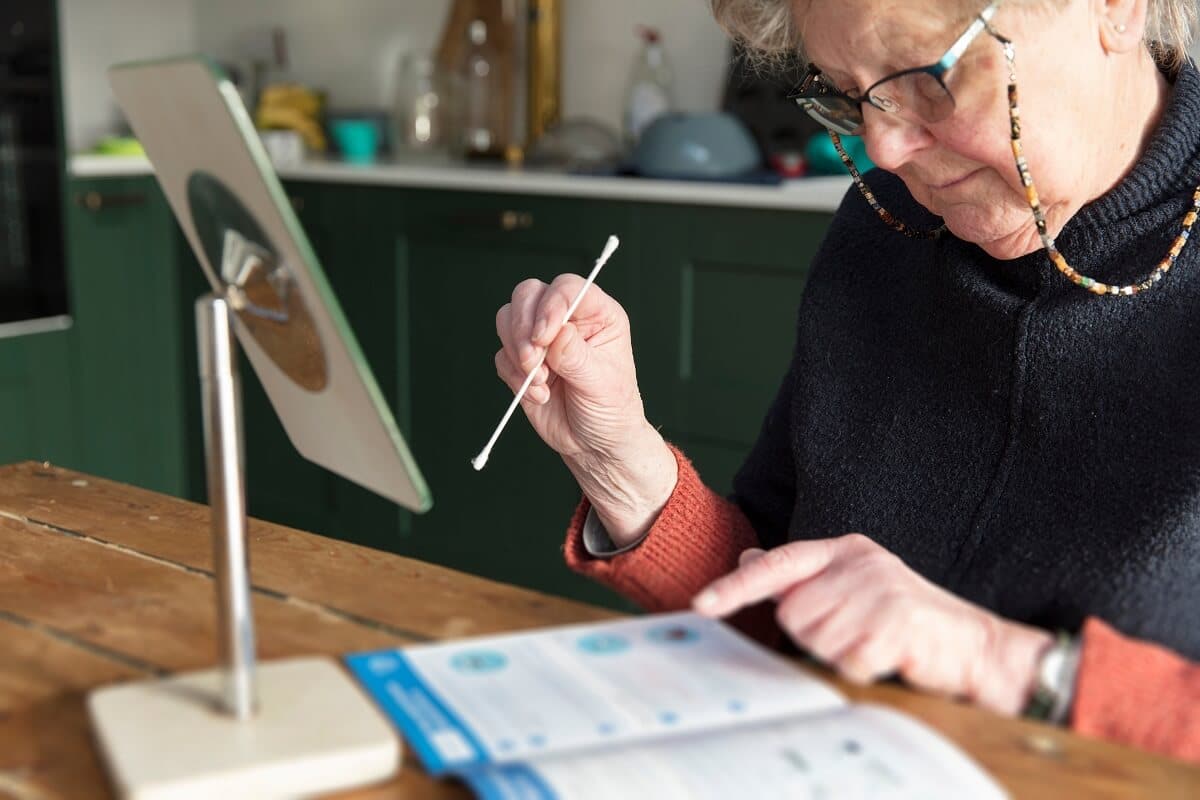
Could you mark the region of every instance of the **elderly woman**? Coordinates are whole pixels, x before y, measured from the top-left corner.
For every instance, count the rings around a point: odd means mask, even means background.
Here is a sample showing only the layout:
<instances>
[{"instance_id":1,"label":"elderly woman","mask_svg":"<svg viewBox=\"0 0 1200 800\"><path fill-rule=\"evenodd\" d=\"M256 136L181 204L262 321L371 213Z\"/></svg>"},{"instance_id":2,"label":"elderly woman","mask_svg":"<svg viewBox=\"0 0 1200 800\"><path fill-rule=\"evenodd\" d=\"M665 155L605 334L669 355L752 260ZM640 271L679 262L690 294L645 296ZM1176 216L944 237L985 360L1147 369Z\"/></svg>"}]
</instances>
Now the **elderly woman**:
<instances>
[{"instance_id":1,"label":"elderly woman","mask_svg":"<svg viewBox=\"0 0 1200 800\"><path fill-rule=\"evenodd\" d=\"M636 382L628 320L616 301L593 289L568 325L558 325L582 279L523 282L497 316L499 375L515 390L544 347L547 359L523 405L529 419L578 480L585 496L567 537L567 562L654 610L693 606L720 616L772 599L776 629L850 679L868 681L895 673L917 687L968 699L995 710L1070 722L1078 730L1200 759L1200 671L1182 660L1200 656L1200 243L1188 244L1200 201L1200 74L1185 55L1196 0L757 0L711 0L717 20L748 46L767 53L799 50L813 63L797 95L800 106L838 136L860 135L878 169L862 177L842 152L855 181L815 258L800 307L794 357L728 501L703 486L690 464L646 421Z\"/></svg>"}]
</instances>

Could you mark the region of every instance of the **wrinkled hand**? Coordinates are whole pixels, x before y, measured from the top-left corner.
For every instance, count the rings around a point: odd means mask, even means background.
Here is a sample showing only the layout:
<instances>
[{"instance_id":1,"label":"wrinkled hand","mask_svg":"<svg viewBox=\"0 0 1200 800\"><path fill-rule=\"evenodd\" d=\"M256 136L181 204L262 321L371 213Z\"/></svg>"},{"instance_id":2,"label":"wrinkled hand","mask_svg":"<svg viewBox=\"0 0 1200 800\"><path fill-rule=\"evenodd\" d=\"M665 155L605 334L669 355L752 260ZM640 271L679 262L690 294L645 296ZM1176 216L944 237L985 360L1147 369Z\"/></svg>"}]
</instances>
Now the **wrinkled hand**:
<instances>
[{"instance_id":1,"label":"wrinkled hand","mask_svg":"<svg viewBox=\"0 0 1200 800\"><path fill-rule=\"evenodd\" d=\"M636 377L628 318L624 309L598 286L593 284L566 325L562 319L585 281L579 275L566 274L547 284L532 278L516 286L510 302L498 310L495 327L502 346L494 357L497 374L515 392L541 356L546 356L522 402L524 412L541 438L561 455L595 509L613 541L620 546L636 540L658 514L676 485L676 460L659 434L647 421Z\"/></svg>"},{"instance_id":2,"label":"wrinkled hand","mask_svg":"<svg viewBox=\"0 0 1200 800\"><path fill-rule=\"evenodd\" d=\"M546 356L522 403L525 413L541 437L553 449L567 457L582 457L619 451L624 441L641 431L645 418L635 374L628 318L622 307L598 286L592 286L570 322L563 326L563 316L585 279L568 273L547 284L532 278L515 287L511 302L500 308L495 319L501 346L494 359L499 377L515 392L541 356Z\"/></svg>"},{"instance_id":3,"label":"wrinkled hand","mask_svg":"<svg viewBox=\"0 0 1200 800\"><path fill-rule=\"evenodd\" d=\"M1031 691L1039 659L1053 641L1049 633L1002 619L939 588L908 568L900 559L864 535L853 534L833 539L795 542L766 551L754 549L743 552L740 568L710 584L695 600L695 610L709 616L724 616L768 598L777 599L776 619L785 633L797 644L854 682L867 683L895 673L914 686L929 691L965 698L1001 713L1015 714L1023 708Z\"/></svg>"}]
</instances>

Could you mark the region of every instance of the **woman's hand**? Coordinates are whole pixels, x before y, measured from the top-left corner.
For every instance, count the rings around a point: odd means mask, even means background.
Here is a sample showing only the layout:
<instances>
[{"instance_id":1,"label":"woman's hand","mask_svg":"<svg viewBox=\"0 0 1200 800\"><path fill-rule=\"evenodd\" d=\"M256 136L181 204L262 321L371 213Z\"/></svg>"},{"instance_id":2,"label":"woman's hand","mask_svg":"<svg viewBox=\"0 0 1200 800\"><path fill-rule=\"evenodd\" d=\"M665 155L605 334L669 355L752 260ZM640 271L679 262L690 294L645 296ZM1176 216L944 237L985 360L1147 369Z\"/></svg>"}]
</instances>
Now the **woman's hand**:
<instances>
[{"instance_id":1,"label":"woman's hand","mask_svg":"<svg viewBox=\"0 0 1200 800\"><path fill-rule=\"evenodd\" d=\"M1018 713L1028 700L1041 656L1053 641L1049 633L1002 619L939 588L909 569L901 560L865 536L853 534L834 539L794 542L768 551L746 550L738 569L714 582L695 599L695 610L710 616L723 616L770 597L778 601L776 617L783 630L800 646L854 682L867 683L894 673L920 689L965 698L1006 715Z\"/></svg>"},{"instance_id":2,"label":"woman's hand","mask_svg":"<svg viewBox=\"0 0 1200 800\"><path fill-rule=\"evenodd\" d=\"M516 286L510 302L497 311L496 326L502 345L495 358L498 375L515 393L544 352L546 356L521 405L539 436L562 457L589 498L614 543L619 546L635 540L649 527L673 491L677 477L674 457L657 431L646 421L635 373L628 316L618 303L593 284L568 324L562 325L564 315L585 281L581 276L566 273L549 284L531 278Z\"/></svg>"}]
</instances>

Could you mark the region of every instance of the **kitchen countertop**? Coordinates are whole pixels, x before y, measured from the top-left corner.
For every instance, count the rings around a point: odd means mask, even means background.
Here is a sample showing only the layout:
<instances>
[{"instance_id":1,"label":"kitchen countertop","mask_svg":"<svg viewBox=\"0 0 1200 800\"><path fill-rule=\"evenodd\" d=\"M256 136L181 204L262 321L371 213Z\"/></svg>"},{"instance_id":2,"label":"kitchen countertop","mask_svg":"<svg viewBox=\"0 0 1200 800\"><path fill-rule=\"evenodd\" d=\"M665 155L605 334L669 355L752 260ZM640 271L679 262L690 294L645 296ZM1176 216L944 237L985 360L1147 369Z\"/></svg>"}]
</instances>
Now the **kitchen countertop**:
<instances>
[{"instance_id":1,"label":"kitchen countertop","mask_svg":"<svg viewBox=\"0 0 1200 800\"><path fill-rule=\"evenodd\" d=\"M338 161L311 161L277 170L283 179L336 183L546 195L728 207L762 208L833 213L852 182L848 176L815 177L788 181L778 185L648 179L618 176L597 176L494 165L468 165L448 160L433 160L384 162L361 166ZM75 155L68 160L71 178L121 177L153 174L149 161L142 157Z\"/></svg>"}]
</instances>

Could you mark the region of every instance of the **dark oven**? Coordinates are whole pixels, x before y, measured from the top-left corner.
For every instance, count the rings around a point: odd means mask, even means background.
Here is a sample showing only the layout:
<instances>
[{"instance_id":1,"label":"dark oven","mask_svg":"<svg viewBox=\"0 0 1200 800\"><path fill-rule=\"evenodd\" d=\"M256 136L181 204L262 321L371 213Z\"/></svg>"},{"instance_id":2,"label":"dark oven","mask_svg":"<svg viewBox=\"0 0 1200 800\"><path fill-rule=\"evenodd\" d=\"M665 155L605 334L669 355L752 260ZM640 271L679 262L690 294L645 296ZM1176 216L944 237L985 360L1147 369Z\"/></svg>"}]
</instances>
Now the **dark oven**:
<instances>
[{"instance_id":1,"label":"dark oven","mask_svg":"<svg viewBox=\"0 0 1200 800\"><path fill-rule=\"evenodd\" d=\"M63 149L57 62L54 0L0 0L0 336L64 327L68 322L63 213Z\"/></svg>"}]
</instances>

